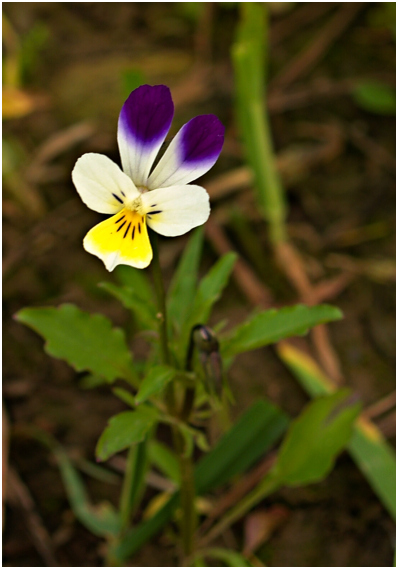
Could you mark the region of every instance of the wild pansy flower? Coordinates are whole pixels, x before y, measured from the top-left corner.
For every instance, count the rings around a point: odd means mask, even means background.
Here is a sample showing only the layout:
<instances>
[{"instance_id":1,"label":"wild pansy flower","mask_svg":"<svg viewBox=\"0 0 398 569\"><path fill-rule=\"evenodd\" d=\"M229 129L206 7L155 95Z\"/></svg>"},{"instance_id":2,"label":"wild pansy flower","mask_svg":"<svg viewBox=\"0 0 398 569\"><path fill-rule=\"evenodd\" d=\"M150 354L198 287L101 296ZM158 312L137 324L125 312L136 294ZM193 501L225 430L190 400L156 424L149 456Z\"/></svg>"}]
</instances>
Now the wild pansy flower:
<instances>
[{"instance_id":1,"label":"wild pansy flower","mask_svg":"<svg viewBox=\"0 0 398 569\"><path fill-rule=\"evenodd\" d=\"M164 236L179 236L206 222L210 214L209 195L202 186L188 184L207 172L215 163L221 151L224 138L224 127L215 115L203 115L195 117L181 128L153 170L153 164L170 128L174 112L174 105L168 87L143 85L132 92L122 107L118 123L118 142L123 171L106 156L90 152L79 158L72 172L73 182L83 202L90 208L100 213L114 215L92 228L83 239L84 248L101 259L110 272L120 263L139 268L146 268L152 260L152 250L146 226Z\"/></svg>"}]
</instances>

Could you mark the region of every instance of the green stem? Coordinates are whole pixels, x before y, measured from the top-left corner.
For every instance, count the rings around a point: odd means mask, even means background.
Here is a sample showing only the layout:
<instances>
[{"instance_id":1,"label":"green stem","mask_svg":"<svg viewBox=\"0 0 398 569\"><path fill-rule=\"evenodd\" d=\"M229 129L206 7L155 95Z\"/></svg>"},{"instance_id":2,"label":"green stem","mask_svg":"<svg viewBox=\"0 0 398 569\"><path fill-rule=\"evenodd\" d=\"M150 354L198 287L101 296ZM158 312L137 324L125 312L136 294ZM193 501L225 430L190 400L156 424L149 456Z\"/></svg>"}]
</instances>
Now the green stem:
<instances>
[{"instance_id":1,"label":"green stem","mask_svg":"<svg viewBox=\"0 0 398 569\"><path fill-rule=\"evenodd\" d=\"M192 456L185 456L183 452L179 458L181 474L181 487L180 491L181 497L181 507L182 511L181 528L182 543L184 559L186 560L192 555L195 549L194 538L197 526L197 519L195 507L196 490L195 488ZM187 560L183 564L187 567Z\"/></svg>"},{"instance_id":2,"label":"green stem","mask_svg":"<svg viewBox=\"0 0 398 569\"><path fill-rule=\"evenodd\" d=\"M153 250L153 260L152 267L153 277L157 299L158 307L158 312L157 316L159 323L159 334L161 349L163 363L167 365L171 365L171 361L168 343L167 320L166 301L166 297L162 275L159 258L158 241L157 235L152 232L151 239Z\"/></svg>"},{"instance_id":3,"label":"green stem","mask_svg":"<svg viewBox=\"0 0 398 569\"><path fill-rule=\"evenodd\" d=\"M135 446L131 446L128 452L126 466L123 483L120 500L120 514L122 533L127 527L129 522L131 509L130 507L131 503L131 498L132 486L134 475L134 467L136 459L136 450Z\"/></svg>"},{"instance_id":4,"label":"green stem","mask_svg":"<svg viewBox=\"0 0 398 569\"><path fill-rule=\"evenodd\" d=\"M267 67L269 29L266 10L260 3L252 2L240 3L241 11L241 20L238 28L237 39L232 49L232 57L234 69L237 105L237 114L247 160L253 171L260 208L269 225L271 239L274 244L286 240L286 232L285 221L287 209L283 186L276 168L269 117L265 105L266 65Z\"/></svg>"},{"instance_id":5,"label":"green stem","mask_svg":"<svg viewBox=\"0 0 398 569\"><path fill-rule=\"evenodd\" d=\"M192 456L186 456L184 440L177 427L173 427L173 444L179 459L181 482L180 492L182 513L181 524L181 534L183 558L187 559L194 552L194 537L197 526L195 508L195 488ZM152 266L154 283L158 302L159 336L163 363L171 366L171 359L168 342L166 298L159 258L158 242L157 235L152 232L151 241L153 248L153 261ZM181 415L184 421L188 420L193 402L193 397L189 389L184 393L184 402L182 412L178 414L173 383L169 383L165 391L165 399L170 414L175 417Z\"/></svg>"},{"instance_id":6,"label":"green stem","mask_svg":"<svg viewBox=\"0 0 398 569\"><path fill-rule=\"evenodd\" d=\"M280 481L277 477L270 475L263 480L259 485L240 502L227 513L205 536L200 543L200 547L204 547L221 534L224 530L230 526L236 521L241 518L254 506L277 489L280 485Z\"/></svg>"}]
</instances>

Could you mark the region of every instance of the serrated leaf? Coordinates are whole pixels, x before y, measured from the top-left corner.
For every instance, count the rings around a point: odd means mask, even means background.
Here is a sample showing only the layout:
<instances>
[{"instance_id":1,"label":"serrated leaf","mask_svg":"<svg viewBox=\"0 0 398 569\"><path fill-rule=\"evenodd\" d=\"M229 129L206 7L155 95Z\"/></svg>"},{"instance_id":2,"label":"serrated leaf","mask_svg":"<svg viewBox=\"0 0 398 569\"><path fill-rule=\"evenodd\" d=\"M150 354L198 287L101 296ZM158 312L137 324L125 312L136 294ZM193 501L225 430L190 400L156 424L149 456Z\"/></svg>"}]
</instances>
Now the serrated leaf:
<instances>
[{"instance_id":1,"label":"serrated leaf","mask_svg":"<svg viewBox=\"0 0 398 569\"><path fill-rule=\"evenodd\" d=\"M203 229L200 227L194 231L184 251L168 290L168 314L171 324L179 330L185 321L194 298L197 286L198 272L203 243Z\"/></svg>"},{"instance_id":2,"label":"serrated leaf","mask_svg":"<svg viewBox=\"0 0 398 569\"><path fill-rule=\"evenodd\" d=\"M130 287L125 286L121 287L109 282L102 282L99 286L108 292L122 303L124 307L132 311L143 329L157 329L156 309L153 302L143 298L140 293L138 293Z\"/></svg>"},{"instance_id":3,"label":"serrated leaf","mask_svg":"<svg viewBox=\"0 0 398 569\"><path fill-rule=\"evenodd\" d=\"M135 382L135 376L131 354L126 343L124 332L118 328L113 328L110 320L99 314L90 314L71 304L65 304L57 308L50 307L44 308L27 308L20 311L16 317L18 321L27 325L46 339L45 350L51 356L65 360L79 372L88 370L97 375L103 376L109 383L118 378L122 378Z\"/></svg>"},{"instance_id":4,"label":"serrated leaf","mask_svg":"<svg viewBox=\"0 0 398 569\"><path fill-rule=\"evenodd\" d=\"M310 307L302 305L283 308L279 310L273 309L258 313L251 316L242 324L238 326L221 339L221 352L224 358L230 358L240 353L262 347L289 337L306 334L311 327L327 322L342 319L342 314L339 309L328 305L321 305Z\"/></svg>"},{"instance_id":5,"label":"serrated leaf","mask_svg":"<svg viewBox=\"0 0 398 569\"><path fill-rule=\"evenodd\" d=\"M140 387L135 399L136 404L142 403L152 396L160 393L173 378L175 376L176 370L168 366L160 365L151 368L149 372L140 384Z\"/></svg>"},{"instance_id":6,"label":"serrated leaf","mask_svg":"<svg viewBox=\"0 0 398 569\"><path fill-rule=\"evenodd\" d=\"M280 484L293 486L313 483L323 479L330 471L338 454L343 450L352 435L354 423L360 412L361 404L349 400L349 390L344 389L338 391L331 395L319 397L310 403L292 424L283 442L275 465L269 476L276 478Z\"/></svg>"},{"instance_id":7,"label":"serrated leaf","mask_svg":"<svg viewBox=\"0 0 398 569\"><path fill-rule=\"evenodd\" d=\"M134 411L125 411L111 418L107 426L101 436L97 444L96 451L96 455L99 460L106 460L114 454L142 441L147 433L156 422L158 418L158 412L153 408L146 406L142 406Z\"/></svg>"}]
</instances>

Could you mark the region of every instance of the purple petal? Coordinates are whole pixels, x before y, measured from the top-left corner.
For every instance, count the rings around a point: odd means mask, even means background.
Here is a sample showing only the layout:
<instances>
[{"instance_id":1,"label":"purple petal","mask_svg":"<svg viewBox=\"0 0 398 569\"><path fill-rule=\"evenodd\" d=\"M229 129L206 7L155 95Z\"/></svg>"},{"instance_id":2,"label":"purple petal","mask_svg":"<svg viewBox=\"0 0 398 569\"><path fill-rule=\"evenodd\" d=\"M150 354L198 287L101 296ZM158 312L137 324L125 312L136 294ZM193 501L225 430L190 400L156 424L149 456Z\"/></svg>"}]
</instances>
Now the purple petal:
<instances>
[{"instance_id":1,"label":"purple petal","mask_svg":"<svg viewBox=\"0 0 398 569\"><path fill-rule=\"evenodd\" d=\"M202 175L212 167L218 158L224 142L224 127L215 115L203 115L194 118L181 128L150 177L148 182L151 189L179 184L186 184Z\"/></svg>"},{"instance_id":2,"label":"purple petal","mask_svg":"<svg viewBox=\"0 0 398 569\"><path fill-rule=\"evenodd\" d=\"M169 88L163 85L152 86L143 85L132 92L124 104L120 113L118 125L118 140L123 169L133 180L135 184L141 186L146 184L150 169L157 154L166 137L171 124L174 112L174 107Z\"/></svg>"}]
</instances>

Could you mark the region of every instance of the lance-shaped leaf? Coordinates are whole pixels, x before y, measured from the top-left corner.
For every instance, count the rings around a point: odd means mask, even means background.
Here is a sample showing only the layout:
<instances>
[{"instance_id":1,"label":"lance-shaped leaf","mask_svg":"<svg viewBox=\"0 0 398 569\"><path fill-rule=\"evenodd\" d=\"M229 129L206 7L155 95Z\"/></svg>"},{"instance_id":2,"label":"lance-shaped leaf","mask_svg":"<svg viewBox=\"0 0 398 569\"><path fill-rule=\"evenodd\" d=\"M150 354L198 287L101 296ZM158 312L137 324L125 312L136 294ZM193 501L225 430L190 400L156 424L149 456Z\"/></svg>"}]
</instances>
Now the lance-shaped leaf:
<instances>
[{"instance_id":1,"label":"lance-shaped leaf","mask_svg":"<svg viewBox=\"0 0 398 569\"><path fill-rule=\"evenodd\" d=\"M365 417L361 416L356 422L352 436L347 447L352 457L392 517L396 518L396 463L394 450L377 427ZM277 350L282 360L289 368L296 377L304 389L313 397L334 392L335 388L333 383L309 356L287 343L280 343Z\"/></svg>"},{"instance_id":2,"label":"lance-shaped leaf","mask_svg":"<svg viewBox=\"0 0 398 569\"><path fill-rule=\"evenodd\" d=\"M20 311L16 316L17 320L25 324L45 338L45 351L51 356L65 360L79 372L88 370L97 375L104 377L109 383L118 378L123 378L135 382L135 374L132 362L132 357L126 342L124 333L121 329L113 328L110 320L99 314L90 314L71 304L65 304L57 308L50 307L42 308L27 308Z\"/></svg>"},{"instance_id":3,"label":"lance-shaped leaf","mask_svg":"<svg viewBox=\"0 0 398 569\"><path fill-rule=\"evenodd\" d=\"M116 536L120 531L120 520L118 514L110 503L104 502L94 505L91 501L88 494L83 480L80 474L75 467L62 446L48 433L39 429L33 428L32 433L38 440L52 451L58 464L67 496L72 510L79 522L95 535L108 538L111 536ZM106 471L106 476L109 477L110 473ZM104 477L104 470L100 475Z\"/></svg>"},{"instance_id":4,"label":"lance-shaped leaf","mask_svg":"<svg viewBox=\"0 0 398 569\"><path fill-rule=\"evenodd\" d=\"M96 455L99 460L106 460L114 454L142 441L147 433L156 422L158 418L158 413L156 409L144 405L133 411L125 411L111 418L107 426L101 436L97 444L96 451Z\"/></svg>"},{"instance_id":5,"label":"lance-shaped leaf","mask_svg":"<svg viewBox=\"0 0 398 569\"><path fill-rule=\"evenodd\" d=\"M219 259L201 280L197 289L193 303L182 331L182 338L187 340L180 342L180 357L185 357L190 332L193 326L197 324L205 324L209 317L213 306L220 297L223 290L227 284L234 266L237 257L235 253L228 253Z\"/></svg>"},{"instance_id":6,"label":"lance-shaped leaf","mask_svg":"<svg viewBox=\"0 0 398 569\"><path fill-rule=\"evenodd\" d=\"M232 477L245 471L269 449L283 433L288 423L288 418L281 410L266 400L260 399L246 411L208 454L204 455L195 468L195 481L198 495L203 494L228 481ZM125 559L134 553L169 521L179 502L179 494L175 492L168 502L151 518L143 522L128 532L120 542L116 544L113 553L120 560Z\"/></svg>"},{"instance_id":7,"label":"lance-shaped leaf","mask_svg":"<svg viewBox=\"0 0 398 569\"><path fill-rule=\"evenodd\" d=\"M279 310L273 309L258 313L251 316L243 323L235 328L221 339L221 351L224 358L230 358L240 353L262 347L289 337L306 334L311 327L327 322L342 319L342 314L339 309L328 305L321 305L310 307L302 305L283 308Z\"/></svg>"},{"instance_id":8,"label":"lance-shaped leaf","mask_svg":"<svg viewBox=\"0 0 398 569\"><path fill-rule=\"evenodd\" d=\"M173 378L175 376L176 370L168 366L161 365L152 367L140 385L140 387L135 400L137 404L142 403L152 396L160 393Z\"/></svg>"},{"instance_id":9,"label":"lance-shaped leaf","mask_svg":"<svg viewBox=\"0 0 398 569\"><path fill-rule=\"evenodd\" d=\"M185 249L171 283L168 292L168 315L171 323L179 329L180 329L187 317L194 298L197 286L199 264L203 245L203 230L200 226L193 233Z\"/></svg>"},{"instance_id":10,"label":"lance-shaped leaf","mask_svg":"<svg viewBox=\"0 0 398 569\"><path fill-rule=\"evenodd\" d=\"M349 390L343 389L331 395L320 397L311 402L296 420L292 424L284 440L275 465L269 476L278 480L279 484L290 485L300 485L309 484L320 480L328 474L332 467L337 456L349 441L352 433L354 423L360 412L361 406L359 402L354 402L349 396Z\"/></svg>"},{"instance_id":11,"label":"lance-shaped leaf","mask_svg":"<svg viewBox=\"0 0 398 569\"><path fill-rule=\"evenodd\" d=\"M261 501L283 485L291 486L309 484L320 480L328 474L332 467L337 456L347 444L351 436L353 425L360 411L360 405L354 402L348 398L349 390L341 390L331 395L321 397L310 403L296 420L292 423L279 451L276 463L271 470L255 488L225 514L206 536L208 540L214 539L249 511Z\"/></svg>"}]
</instances>

